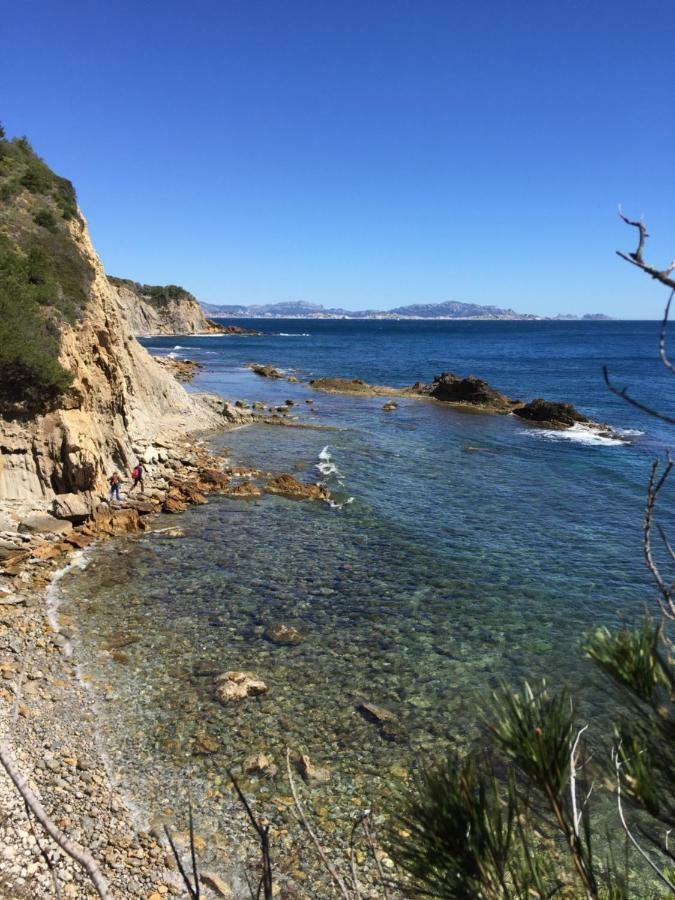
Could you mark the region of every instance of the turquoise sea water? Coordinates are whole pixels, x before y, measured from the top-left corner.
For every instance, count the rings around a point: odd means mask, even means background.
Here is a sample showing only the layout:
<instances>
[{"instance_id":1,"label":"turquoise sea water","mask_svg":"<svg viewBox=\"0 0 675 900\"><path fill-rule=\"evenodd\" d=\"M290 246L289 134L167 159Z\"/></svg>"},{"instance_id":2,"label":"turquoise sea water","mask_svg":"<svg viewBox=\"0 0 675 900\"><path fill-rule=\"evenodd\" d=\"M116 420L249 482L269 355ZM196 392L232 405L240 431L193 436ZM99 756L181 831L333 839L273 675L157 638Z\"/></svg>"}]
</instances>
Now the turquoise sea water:
<instances>
[{"instance_id":1,"label":"turquoise sea water","mask_svg":"<svg viewBox=\"0 0 675 900\"><path fill-rule=\"evenodd\" d=\"M193 386L230 397L279 403L290 397L303 422L335 426L331 432L255 426L219 436L235 461L283 471L326 482L337 506L301 504L268 495L247 504L221 497L164 524L182 528L182 538L165 532L106 546L93 554L89 568L63 579L64 607L75 619L84 657L105 713L103 741L115 769L128 780L151 815L180 814L188 781L199 801L203 829L215 835L231 827L234 800L223 796L225 766L239 764L250 751L266 750L281 764L284 746L301 749L334 773L329 784L311 789L316 805L328 804L327 831L337 830L355 801L381 803L419 755L476 740L488 691L502 679L513 683L545 676L553 685L568 684L578 696L580 713L600 735L612 700L579 649L579 635L593 626L633 618L653 597L641 558L641 515L649 464L669 444L669 429L611 395L599 371L605 362L618 383L648 402L672 408L673 388L658 363L656 322L321 322L290 320L257 322L269 334L259 337L152 338L144 342L155 352L198 359L206 365ZM382 411L383 400L315 394L307 385L261 379L243 367L247 361L268 362L302 379L334 374L399 386L429 379L442 370L478 375L512 396L572 401L585 413L618 429L619 440L546 431L511 418L472 414L421 401L403 400L394 412ZM228 709L215 702L210 671L248 669L262 676L271 688L265 696ZM355 709L362 698L394 712L400 724L388 739ZM277 647L264 639L265 627L275 621L294 625L306 636L298 647ZM288 790L278 781L252 781L246 785L263 810ZM194 739L206 733L220 742L217 754L199 755ZM132 639L115 655L108 647Z\"/></svg>"}]
</instances>

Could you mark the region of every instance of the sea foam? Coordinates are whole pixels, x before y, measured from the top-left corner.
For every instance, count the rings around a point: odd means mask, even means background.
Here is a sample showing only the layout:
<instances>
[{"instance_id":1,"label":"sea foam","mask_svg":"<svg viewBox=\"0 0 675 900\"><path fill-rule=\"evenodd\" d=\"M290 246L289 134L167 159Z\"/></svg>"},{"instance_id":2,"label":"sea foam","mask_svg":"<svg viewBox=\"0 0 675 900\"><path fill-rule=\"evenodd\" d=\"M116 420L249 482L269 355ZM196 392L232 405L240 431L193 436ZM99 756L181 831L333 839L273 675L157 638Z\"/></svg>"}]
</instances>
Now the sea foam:
<instances>
[{"instance_id":1,"label":"sea foam","mask_svg":"<svg viewBox=\"0 0 675 900\"><path fill-rule=\"evenodd\" d=\"M623 446L632 443L632 438L642 435L642 431L631 429L614 429L610 432L579 423L568 428L562 429L528 429L519 433L542 439L553 441L570 441L588 446L604 447Z\"/></svg>"}]
</instances>

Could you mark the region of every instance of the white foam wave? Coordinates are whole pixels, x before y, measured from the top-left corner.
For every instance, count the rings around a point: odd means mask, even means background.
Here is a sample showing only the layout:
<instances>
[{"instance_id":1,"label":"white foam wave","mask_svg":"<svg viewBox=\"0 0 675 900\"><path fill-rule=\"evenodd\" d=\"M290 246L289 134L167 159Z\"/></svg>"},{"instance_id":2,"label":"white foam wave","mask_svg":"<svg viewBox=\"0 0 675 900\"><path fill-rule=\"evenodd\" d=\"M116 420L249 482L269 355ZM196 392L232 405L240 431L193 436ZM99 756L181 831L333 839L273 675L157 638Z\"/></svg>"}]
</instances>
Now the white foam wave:
<instances>
[{"instance_id":1,"label":"white foam wave","mask_svg":"<svg viewBox=\"0 0 675 900\"><path fill-rule=\"evenodd\" d=\"M531 428L520 432L529 436L552 441L570 441L589 446L607 447L616 446L624 446L630 444L630 437L642 434L642 432L631 430L600 430L581 423L578 423L568 428L560 429Z\"/></svg>"},{"instance_id":2,"label":"white foam wave","mask_svg":"<svg viewBox=\"0 0 675 900\"><path fill-rule=\"evenodd\" d=\"M341 484L343 483L342 474L332 458L328 444L321 451L318 455L318 462L315 467L324 477L328 477L332 476Z\"/></svg>"},{"instance_id":3,"label":"white foam wave","mask_svg":"<svg viewBox=\"0 0 675 900\"><path fill-rule=\"evenodd\" d=\"M91 548L87 550L76 550L67 564L55 572L52 579L45 592L46 599L47 617L54 632L60 632L60 627L58 615L61 599L59 583L66 574L74 569L84 570L90 562ZM64 646L64 655L68 656L72 655L72 645L68 640Z\"/></svg>"},{"instance_id":4,"label":"white foam wave","mask_svg":"<svg viewBox=\"0 0 675 900\"><path fill-rule=\"evenodd\" d=\"M295 336L307 337L311 336L310 333L278 333L277 336L290 337L297 337Z\"/></svg>"},{"instance_id":5,"label":"white foam wave","mask_svg":"<svg viewBox=\"0 0 675 900\"><path fill-rule=\"evenodd\" d=\"M331 499L327 501L331 509L341 509L345 506L350 504L354 501L355 497L350 497L342 502L338 502Z\"/></svg>"}]
</instances>

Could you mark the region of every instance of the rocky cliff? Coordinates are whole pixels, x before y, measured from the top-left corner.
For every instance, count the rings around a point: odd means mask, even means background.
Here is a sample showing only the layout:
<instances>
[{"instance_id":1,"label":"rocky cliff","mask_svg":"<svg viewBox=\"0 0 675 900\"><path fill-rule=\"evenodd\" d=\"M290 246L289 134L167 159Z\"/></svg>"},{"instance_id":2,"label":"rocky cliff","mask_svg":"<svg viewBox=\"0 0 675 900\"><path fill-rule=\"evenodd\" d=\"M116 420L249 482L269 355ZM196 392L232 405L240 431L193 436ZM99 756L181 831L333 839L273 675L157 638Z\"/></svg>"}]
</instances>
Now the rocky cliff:
<instances>
[{"instance_id":1,"label":"rocky cliff","mask_svg":"<svg viewBox=\"0 0 675 900\"><path fill-rule=\"evenodd\" d=\"M133 332L136 336L223 333L223 328L205 316L201 306L193 295L184 289L174 285L162 286L143 285L126 279L109 278L119 310Z\"/></svg>"},{"instance_id":2,"label":"rocky cliff","mask_svg":"<svg viewBox=\"0 0 675 900\"><path fill-rule=\"evenodd\" d=\"M7 260L18 260L13 278L0 280L0 310L21 324L22 307L35 301L31 291L37 278L44 287L35 321L44 332L32 332L32 340L14 341L12 334L0 334L0 366L2 373L4 406L0 406L0 522L34 508L48 508L57 496L80 491L93 500L106 489L106 478L114 468L125 474L152 443L170 441L187 432L207 429L222 422L220 414L204 399L191 395L152 359L135 339L115 289L110 284L90 240L86 223L75 205L63 214L54 185L60 183L27 143L0 141L0 187L4 201L0 218L0 237ZM37 252L41 263L36 272L51 271L56 238L61 256L77 263L66 270L80 274L68 282L59 258L52 281L41 275L22 278ZM41 404L27 383L36 373L58 393ZM37 164L47 173L41 181L25 176ZM76 281L77 302L68 295ZM49 365L47 376L38 366ZM59 372L53 384L46 379Z\"/></svg>"}]
</instances>

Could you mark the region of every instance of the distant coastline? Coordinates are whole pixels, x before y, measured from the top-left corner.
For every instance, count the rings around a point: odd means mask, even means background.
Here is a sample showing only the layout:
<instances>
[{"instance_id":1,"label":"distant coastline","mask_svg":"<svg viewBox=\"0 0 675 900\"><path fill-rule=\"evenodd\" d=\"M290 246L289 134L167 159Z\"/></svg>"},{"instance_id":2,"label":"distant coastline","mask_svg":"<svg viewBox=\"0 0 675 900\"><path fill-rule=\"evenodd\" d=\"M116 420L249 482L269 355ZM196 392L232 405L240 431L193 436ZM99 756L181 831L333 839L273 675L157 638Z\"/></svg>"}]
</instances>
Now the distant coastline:
<instances>
[{"instance_id":1,"label":"distant coastline","mask_svg":"<svg viewBox=\"0 0 675 900\"><path fill-rule=\"evenodd\" d=\"M435 304L413 304L388 310L347 310L339 308L325 308L321 305L299 301L264 305L240 305L236 304L222 305L202 303L202 308L208 316L219 318L233 318L321 320L430 320L541 321L607 321L613 318L602 314L587 314L579 316L564 314L552 317L517 312L511 309L503 309L495 306L451 301Z\"/></svg>"}]
</instances>

